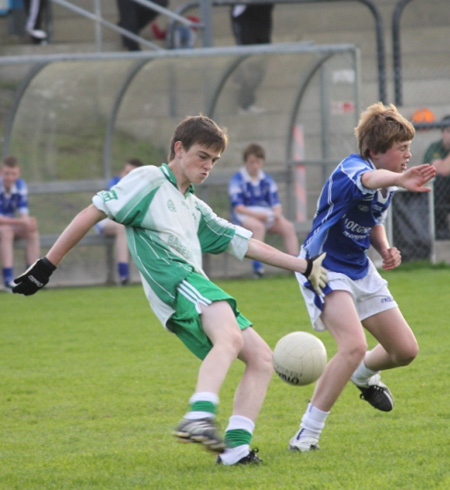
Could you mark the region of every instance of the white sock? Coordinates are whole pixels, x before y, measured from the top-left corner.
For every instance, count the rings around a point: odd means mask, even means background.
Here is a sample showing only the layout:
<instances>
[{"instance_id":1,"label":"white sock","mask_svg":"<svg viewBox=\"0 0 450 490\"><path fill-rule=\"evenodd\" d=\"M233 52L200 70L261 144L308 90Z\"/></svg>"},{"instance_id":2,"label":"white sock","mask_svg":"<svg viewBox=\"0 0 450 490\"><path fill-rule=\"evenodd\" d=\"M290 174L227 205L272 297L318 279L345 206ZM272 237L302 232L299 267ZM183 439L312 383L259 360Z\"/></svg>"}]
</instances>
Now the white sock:
<instances>
[{"instance_id":1,"label":"white sock","mask_svg":"<svg viewBox=\"0 0 450 490\"><path fill-rule=\"evenodd\" d=\"M255 423L250 419L246 417L237 415L236 416L232 416L229 418L229 422L226 431L231 430L242 429L252 434L255 426Z\"/></svg>"},{"instance_id":2,"label":"white sock","mask_svg":"<svg viewBox=\"0 0 450 490\"><path fill-rule=\"evenodd\" d=\"M358 386L368 386L368 380L379 372L370 369L366 367L364 360L363 360L353 374L351 378L351 381Z\"/></svg>"},{"instance_id":3,"label":"white sock","mask_svg":"<svg viewBox=\"0 0 450 490\"><path fill-rule=\"evenodd\" d=\"M298 437L300 434L300 439L309 439L312 443L317 442L320 436L321 432L324 427L326 419L330 412L326 412L319 409L310 403L309 402L307 409L304 414L300 426L300 430L297 434Z\"/></svg>"},{"instance_id":4,"label":"white sock","mask_svg":"<svg viewBox=\"0 0 450 490\"><path fill-rule=\"evenodd\" d=\"M231 465L236 464L239 460L248 455L250 451L250 447L247 443L233 448L226 448L224 452L220 456L221 462L225 465Z\"/></svg>"},{"instance_id":5,"label":"white sock","mask_svg":"<svg viewBox=\"0 0 450 490\"><path fill-rule=\"evenodd\" d=\"M236 463L241 459L249 454L250 450L249 444L244 444L231 448L227 447L224 452L220 456L221 461L225 465L232 465ZM225 432L232 430L237 430L241 429L251 434L253 434L255 423L250 419L244 416L234 415L229 418L229 422Z\"/></svg>"}]
</instances>

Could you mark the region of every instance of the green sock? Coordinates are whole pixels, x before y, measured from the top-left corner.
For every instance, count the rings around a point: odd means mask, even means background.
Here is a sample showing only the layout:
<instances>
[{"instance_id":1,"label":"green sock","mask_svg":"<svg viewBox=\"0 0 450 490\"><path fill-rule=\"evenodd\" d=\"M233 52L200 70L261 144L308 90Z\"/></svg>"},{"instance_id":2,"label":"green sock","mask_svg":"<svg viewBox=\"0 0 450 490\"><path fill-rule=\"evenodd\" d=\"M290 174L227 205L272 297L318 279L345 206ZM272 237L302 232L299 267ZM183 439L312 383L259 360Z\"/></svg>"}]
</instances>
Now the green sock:
<instances>
[{"instance_id":1,"label":"green sock","mask_svg":"<svg viewBox=\"0 0 450 490\"><path fill-rule=\"evenodd\" d=\"M210 415L215 415L216 413L217 405L209 401L199 400L192 403L191 402L190 408L191 412L206 412L212 414Z\"/></svg>"},{"instance_id":2,"label":"green sock","mask_svg":"<svg viewBox=\"0 0 450 490\"><path fill-rule=\"evenodd\" d=\"M249 445L251 441L252 437L251 433L243 429L234 429L225 431L225 443L228 448L232 448L243 445Z\"/></svg>"}]
</instances>

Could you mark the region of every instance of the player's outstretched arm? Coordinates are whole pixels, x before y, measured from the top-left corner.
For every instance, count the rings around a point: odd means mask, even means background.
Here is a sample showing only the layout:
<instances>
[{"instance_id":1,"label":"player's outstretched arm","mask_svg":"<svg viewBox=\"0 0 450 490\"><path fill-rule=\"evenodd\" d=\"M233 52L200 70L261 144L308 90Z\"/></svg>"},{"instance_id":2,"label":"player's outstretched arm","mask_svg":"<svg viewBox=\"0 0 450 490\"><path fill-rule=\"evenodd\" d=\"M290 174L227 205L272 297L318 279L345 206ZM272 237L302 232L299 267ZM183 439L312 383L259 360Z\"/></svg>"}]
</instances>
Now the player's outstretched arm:
<instances>
[{"instance_id":1,"label":"player's outstretched arm","mask_svg":"<svg viewBox=\"0 0 450 490\"><path fill-rule=\"evenodd\" d=\"M58 265L63 258L86 234L96 222L106 217L104 213L91 204L77 215L62 233L49 251L46 256L38 260L26 271L18 277L14 279L15 287L13 287L13 293L28 295L32 295L44 287L48 282L52 274L56 269Z\"/></svg>"},{"instance_id":2,"label":"player's outstretched arm","mask_svg":"<svg viewBox=\"0 0 450 490\"><path fill-rule=\"evenodd\" d=\"M310 259L305 259L297 257L284 253L273 247L261 241L251 238L249 241L246 257L251 259L260 261L266 264L271 265L305 275L308 279L315 291L320 295L327 282L327 274L326 269L322 267L322 263L325 257L325 253Z\"/></svg>"},{"instance_id":3,"label":"player's outstretched arm","mask_svg":"<svg viewBox=\"0 0 450 490\"><path fill-rule=\"evenodd\" d=\"M401 173L397 172L393 172L385 169L378 169L374 171L364 173L361 178L363 185L370 189L377 189L392 186L402 187L413 192L428 192L432 189L424 185L436 176L436 170L431 164L423 164L412 167Z\"/></svg>"}]
</instances>

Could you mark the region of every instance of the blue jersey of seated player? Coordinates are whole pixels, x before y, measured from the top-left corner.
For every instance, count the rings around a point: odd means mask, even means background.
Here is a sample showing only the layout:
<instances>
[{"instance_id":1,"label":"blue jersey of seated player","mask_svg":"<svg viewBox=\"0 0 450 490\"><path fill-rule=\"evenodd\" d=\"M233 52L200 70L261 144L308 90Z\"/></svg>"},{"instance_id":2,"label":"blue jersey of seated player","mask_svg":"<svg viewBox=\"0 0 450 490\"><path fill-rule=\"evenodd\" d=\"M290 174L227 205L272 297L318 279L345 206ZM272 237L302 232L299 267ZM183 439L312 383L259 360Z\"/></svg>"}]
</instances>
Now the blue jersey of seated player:
<instances>
[{"instance_id":1,"label":"blue jersey of seated player","mask_svg":"<svg viewBox=\"0 0 450 490\"><path fill-rule=\"evenodd\" d=\"M238 205L244 205L248 207L256 206L260 207L271 208L275 205L280 203L280 199L278 193L278 189L275 180L263 171L260 171L257 182L253 181L245 168L243 168L232 177L230 181L228 190L229 198L232 207L231 212L233 222L239 222L234 208Z\"/></svg>"},{"instance_id":2,"label":"blue jersey of seated player","mask_svg":"<svg viewBox=\"0 0 450 490\"><path fill-rule=\"evenodd\" d=\"M0 176L0 214L7 217L14 218L17 210L21 214L29 214L28 205L28 192L26 182L20 178L14 183L10 191L7 193L4 187L2 178Z\"/></svg>"},{"instance_id":3,"label":"blue jersey of seated player","mask_svg":"<svg viewBox=\"0 0 450 490\"><path fill-rule=\"evenodd\" d=\"M376 170L372 162L363 159L360 155L352 154L345 159L339 164L325 183L318 201L318 208L313 220L312 229L305 241L303 249L308 257L313 257L324 252L328 253L322 265L329 270L342 273L355 280L364 277L367 273L369 262L367 254L370 244L370 231L375 225L383 224L389 204L396 187L375 190L364 187L361 182L362 174Z\"/></svg>"}]
</instances>

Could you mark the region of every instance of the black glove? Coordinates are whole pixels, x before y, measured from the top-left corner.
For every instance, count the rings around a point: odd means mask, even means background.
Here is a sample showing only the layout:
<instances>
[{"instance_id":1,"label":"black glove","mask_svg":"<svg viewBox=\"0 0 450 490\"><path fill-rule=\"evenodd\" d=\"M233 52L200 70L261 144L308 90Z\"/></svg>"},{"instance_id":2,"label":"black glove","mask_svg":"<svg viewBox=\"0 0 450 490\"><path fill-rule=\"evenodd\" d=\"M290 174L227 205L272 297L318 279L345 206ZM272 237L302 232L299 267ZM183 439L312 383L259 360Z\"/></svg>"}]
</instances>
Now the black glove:
<instances>
[{"instance_id":1,"label":"black glove","mask_svg":"<svg viewBox=\"0 0 450 490\"><path fill-rule=\"evenodd\" d=\"M15 286L12 288L13 293L23 294L27 296L35 293L42 288L48 283L50 277L56 268L45 256L44 258L39 259L32 265L21 275L14 279Z\"/></svg>"},{"instance_id":2,"label":"black glove","mask_svg":"<svg viewBox=\"0 0 450 490\"><path fill-rule=\"evenodd\" d=\"M322 267L322 263L327 253L322 253L322 254L306 260L308 264L304 275L309 281L316 292L320 295L322 295L322 290L325 286L328 280L327 275L326 269Z\"/></svg>"}]
</instances>

